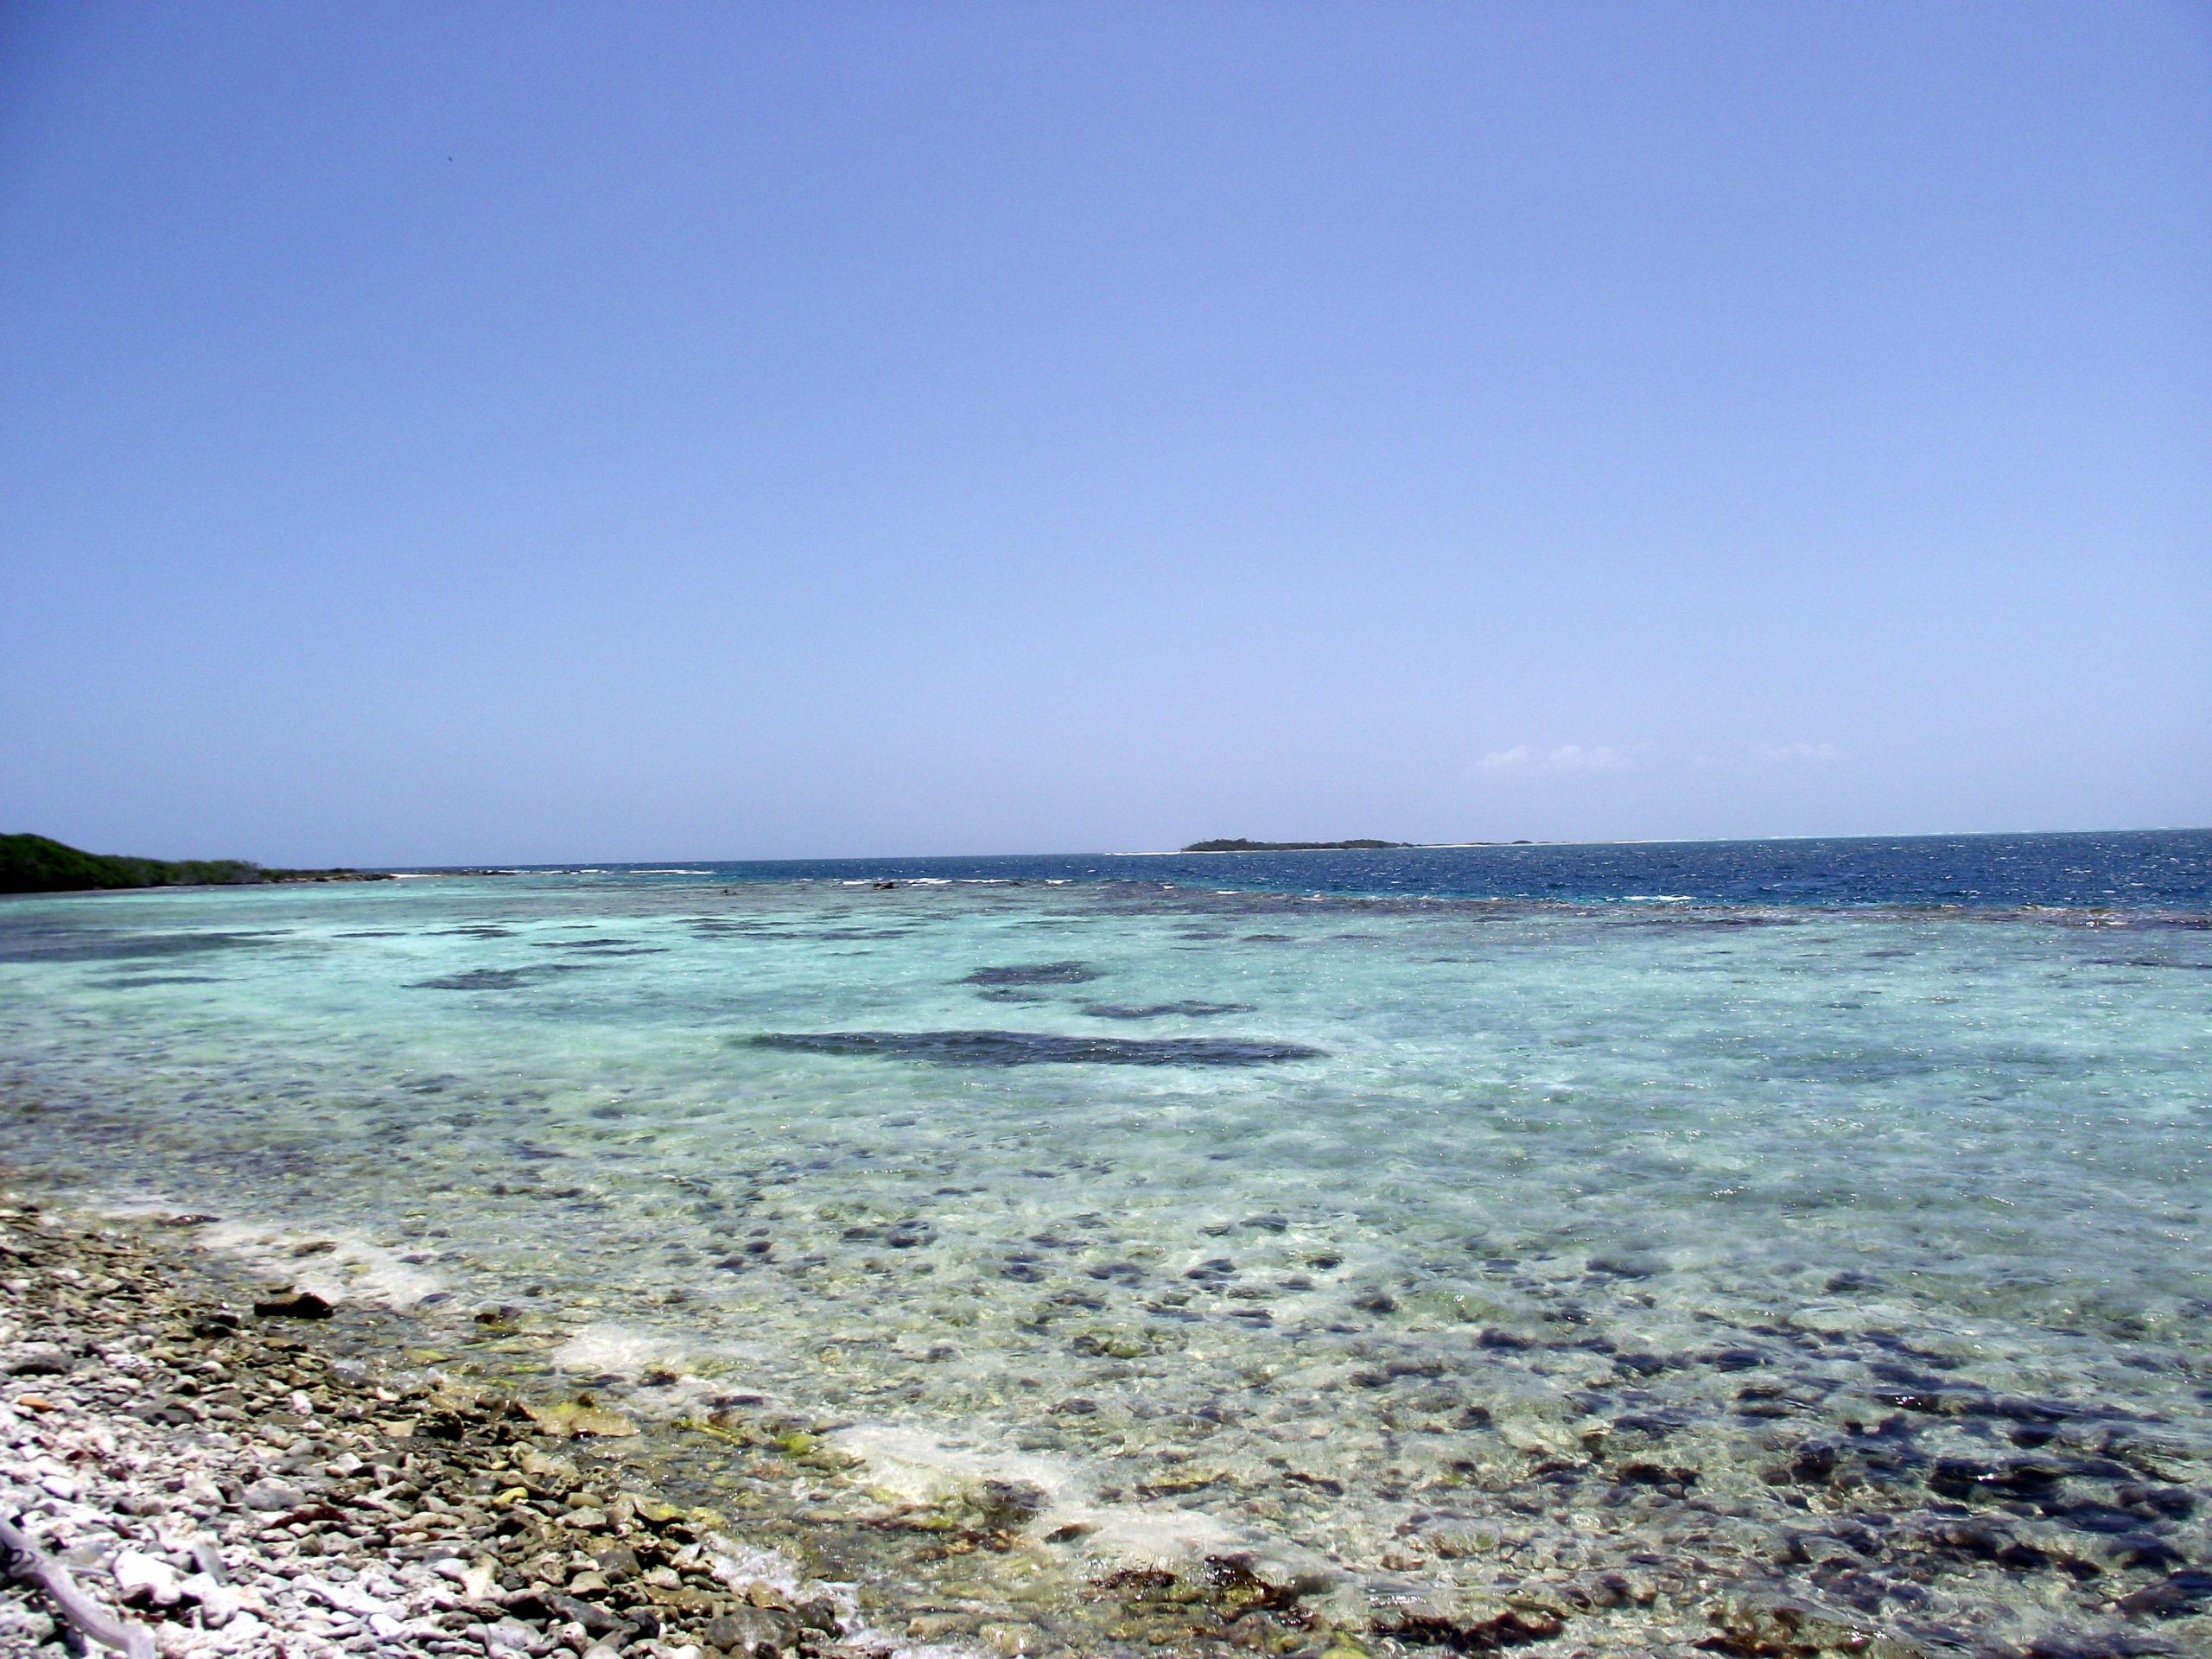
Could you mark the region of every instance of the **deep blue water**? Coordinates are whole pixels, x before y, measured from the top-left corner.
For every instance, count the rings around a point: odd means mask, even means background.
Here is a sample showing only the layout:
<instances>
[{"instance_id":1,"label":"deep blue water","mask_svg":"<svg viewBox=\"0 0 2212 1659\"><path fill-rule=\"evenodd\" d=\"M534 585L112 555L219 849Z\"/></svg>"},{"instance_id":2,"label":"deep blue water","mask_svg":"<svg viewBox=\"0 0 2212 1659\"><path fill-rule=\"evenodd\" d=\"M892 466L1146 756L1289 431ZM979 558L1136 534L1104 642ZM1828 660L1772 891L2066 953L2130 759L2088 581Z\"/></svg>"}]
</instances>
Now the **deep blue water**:
<instances>
[{"instance_id":1,"label":"deep blue water","mask_svg":"<svg viewBox=\"0 0 2212 1659\"><path fill-rule=\"evenodd\" d=\"M1341 853L1173 855L1085 855L673 863L736 880L925 879L1161 882L1243 890L1598 904L1679 899L1719 906L2038 907L2212 911L2212 829L2025 835L1946 836L1665 842L1503 845Z\"/></svg>"}]
</instances>

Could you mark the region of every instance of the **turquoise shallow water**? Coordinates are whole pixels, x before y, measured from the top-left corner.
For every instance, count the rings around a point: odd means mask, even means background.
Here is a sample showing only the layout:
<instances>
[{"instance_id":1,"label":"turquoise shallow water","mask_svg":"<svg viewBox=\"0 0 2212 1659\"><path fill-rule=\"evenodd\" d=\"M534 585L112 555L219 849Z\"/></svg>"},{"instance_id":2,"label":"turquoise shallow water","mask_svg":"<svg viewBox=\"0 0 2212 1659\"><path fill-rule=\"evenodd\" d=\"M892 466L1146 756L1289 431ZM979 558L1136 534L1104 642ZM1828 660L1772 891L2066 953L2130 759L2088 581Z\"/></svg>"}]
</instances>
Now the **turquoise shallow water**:
<instances>
[{"instance_id":1,"label":"turquoise shallow water","mask_svg":"<svg viewBox=\"0 0 2212 1659\"><path fill-rule=\"evenodd\" d=\"M217 1211L242 1244L308 1234L346 1245L314 1265L343 1287L460 1310L505 1302L561 1338L556 1362L581 1382L666 1367L671 1413L737 1385L828 1418L871 1484L916 1497L983 1474L1035 1488L1037 1548L1080 1577L1252 1549L1375 1622L1541 1589L1568 1611L1560 1650L1688 1640L1706 1596L1777 1589L1935 1648L2089 1652L2212 1641L2212 1276L2204 1236L2212 1120L2212 933L2194 912L1497 903L1433 896L1219 890L1180 880L772 879L726 873L559 874L13 900L0 907L0 1093L11 1159L108 1196Z\"/></svg>"}]
</instances>

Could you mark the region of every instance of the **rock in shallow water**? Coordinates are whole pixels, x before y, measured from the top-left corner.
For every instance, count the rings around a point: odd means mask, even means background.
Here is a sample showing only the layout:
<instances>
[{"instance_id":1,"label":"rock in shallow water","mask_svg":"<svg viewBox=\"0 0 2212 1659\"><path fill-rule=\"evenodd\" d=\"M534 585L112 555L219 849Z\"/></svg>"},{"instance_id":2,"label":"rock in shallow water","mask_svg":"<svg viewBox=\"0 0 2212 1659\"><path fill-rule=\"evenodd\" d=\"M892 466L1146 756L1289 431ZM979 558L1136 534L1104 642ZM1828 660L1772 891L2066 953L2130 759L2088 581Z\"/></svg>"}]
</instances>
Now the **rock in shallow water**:
<instances>
[{"instance_id":1,"label":"rock in shallow water","mask_svg":"<svg viewBox=\"0 0 2212 1659\"><path fill-rule=\"evenodd\" d=\"M1322 1058L1323 1051L1295 1043L1233 1039L1124 1039L988 1030L953 1030L928 1032L855 1031L817 1033L763 1033L743 1040L750 1046L826 1055L915 1058L945 1065L986 1067L1077 1064L1135 1065L1247 1066Z\"/></svg>"},{"instance_id":2,"label":"rock in shallow water","mask_svg":"<svg viewBox=\"0 0 2212 1659\"><path fill-rule=\"evenodd\" d=\"M1079 961L1061 961L1046 963L980 968L965 976L961 982L983 986L1008 986L1045 984L1069 984L1086 982L1100 977L1098 970Z\"/></svg>"},{"instance_id":3,"label":"rock in shallow water","mask_svg":"<svg viewBox=\"0 0 2212 1659\"><path fill-rule=\"evenodd\" d=\"M252 1306L257 1317L308 1319L323 1319L331 1318L335 1310L334 1305L311 1291L296 1291L256 1301Z\"/></svg>"},{"instance_id":4,"label":"rock in shallow water","mask_svg":"<svg viewBox=\"0 0 2212 1659\"><path fill-rule=\"evenodd\" d=\"M563 1402L547 1405L530 1405L524 1409L543 1431L569 1438L627 1438L639 1433L639 1425L621 1414L594 1405L580 1402Z\"/></svg>"}]
</instances>

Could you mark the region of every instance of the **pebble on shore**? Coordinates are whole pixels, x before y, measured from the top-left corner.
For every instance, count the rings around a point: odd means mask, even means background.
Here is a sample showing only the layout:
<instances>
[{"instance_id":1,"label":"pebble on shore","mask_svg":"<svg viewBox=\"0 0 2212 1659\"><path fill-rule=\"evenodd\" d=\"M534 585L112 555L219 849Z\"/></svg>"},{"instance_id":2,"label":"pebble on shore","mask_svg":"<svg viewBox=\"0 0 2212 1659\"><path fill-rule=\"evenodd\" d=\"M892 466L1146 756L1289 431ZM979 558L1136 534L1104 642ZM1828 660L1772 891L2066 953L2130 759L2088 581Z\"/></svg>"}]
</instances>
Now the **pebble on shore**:
<instances>
[{"instance_id":1,"label":"pebble on shore","mask_svg":"<svg viewBox=\"0 0 2212 1659\"><path fill-rule=\"evenodd\" d=\"M510 1399L383 1385L363 1368L334 1361L303 1340L305 1306L245 1313L180 1290L155 1255L127 1232L0 1193L0 1509L97 1604L151 1632L161 1656L511 1655L535 1659L884 1659L894 1643L855 1630L851 1602L830 1586L749 1580L709 1520L600 1478L561 1449L564 1434ZM60 1656L73 1637L49 1599L22 1580L0 1587L0 1653Z\"/></svg>"}]
</instances>

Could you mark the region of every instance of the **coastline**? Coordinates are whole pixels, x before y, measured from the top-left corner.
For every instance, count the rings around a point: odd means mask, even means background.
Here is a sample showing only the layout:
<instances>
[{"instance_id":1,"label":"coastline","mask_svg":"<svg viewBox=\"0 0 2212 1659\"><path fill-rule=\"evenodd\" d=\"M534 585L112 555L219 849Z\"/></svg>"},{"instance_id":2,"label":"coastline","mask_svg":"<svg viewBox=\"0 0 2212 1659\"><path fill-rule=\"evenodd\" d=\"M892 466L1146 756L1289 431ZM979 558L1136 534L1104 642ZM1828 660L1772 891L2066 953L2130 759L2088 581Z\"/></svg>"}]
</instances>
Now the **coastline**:
<instances>
[{"instance_id":1,"label":"coastline","mask_svg":"<svg viewBox=\"0 0 2212 1659\"><path fill-rule=\"evenodd\" d=\"M1302 1589L1218 1560L1197 1575L1126 1571L1084 1586L1088 1636L1065 1628L1066 1582L1039 1573L1035 1606L959 1594L960 1560L1034 1549L1033 1495L988 1478L955 1492L885 1494L813 1520L760 1528L696 1500L743 1483L703 1488L668 1456L671 1433L754 1473L787 1504L810 1485L850 1487L858 1465L810 1427L745 1393L708 1400L705 1411L658 1424L608 1392L488 1383L440 1368L452 1333L380 1304L332 1301L264 1276L234 1252L194 1243L213 1218L192 1213L124 1217L45 1194L36 1176L0 1166L0 1514L69 1573L82 1599L149 1635L162 1659L315 1659L343 1654L516 1655L533 1659L992 1659L1115 1651L1346 1659L1407 1649L1398 1641L1355 1634L1299 1603ZM50 1656L83 1649L58 1606L26 1577L0 1578L0 1651ZM877 1569L859 1580L810 1572L842 1525L878 1541ZM1467 1634L1483 1649L1557 1633L1557 1620L1532 1607ZM470 1321L504 1336L508 1310L483 1310Z\"/></svg>"},{"instance_id":2,"label":"coastline","mask_svg":"<svg viewBox=\"0 0 2212 1659\"><path fill-rule=\"evenodd\" d=\"M718 1530L718 1516L662 1501L608 1452L629 1430L618 1414L540 1404L352 1358L329 1341L330 1305L247 1284L184 1246L34 1197L13 1173L0 1175L0 1510L73 1575L88 1600L150 1630L162 1656L511 1652L691 1659L716 1651L875 1659L897 1644L858 1631L849 1594L798 1580ZM61 1654L55 1606L19 1581L0 1592L0 1649Z\"/></svg>"},{"instance_id":3,"label":"coastline","mask_svg":"<svg viewBox=\"0 0 2212 1659\"><path fill-rule=\"evenodd\" d=\"M583 1392L527 1371L498 1382L456 1374L451 1324L367 1300L333 1303L266 1272L273 1255L311 1267L328 1255L317 1242L244 1251L194 1211L119 1217L0 1166L0 1512L67 1570L98 1611L145 1631L160 1659L310 1659L417 1654L505 1659L1359 1659L1509 1651L1563 1656L1929 1659L1933 1650L1807 1596L1728 1591L1687 1558L1605 1580L1594 1599L1537 1583L1502 1600L1447 1607L1414 1591L1355 1613L1321 1583L1280 1574L1247 1556L1106 1572L1074 1558L1018 1482L984 1478L954 1491L859 1491L868 1472L838 1446L837 1422L798 1418L754 1394L721 1394L672 1419L638 1397L674 1381L664 1373L606 1374ZM88 1651L35 1587L0 1576L0 1653L51 1659ZM1061 1560L1023 1592L961 1579L963 1560L1003 1567L1026 1555ZM505 1347L515 1339L514 1308L452 1313ZM2151 1589L2129 1599L2163 1623L2190 1610ZM2067 1652L2180 1652L2157 1643Z\"/></svg>"}]
</instances>

